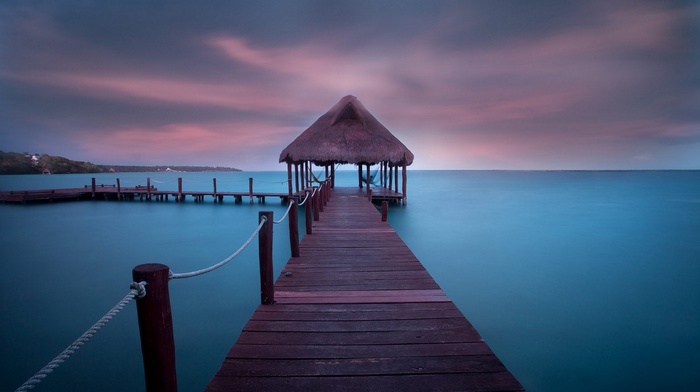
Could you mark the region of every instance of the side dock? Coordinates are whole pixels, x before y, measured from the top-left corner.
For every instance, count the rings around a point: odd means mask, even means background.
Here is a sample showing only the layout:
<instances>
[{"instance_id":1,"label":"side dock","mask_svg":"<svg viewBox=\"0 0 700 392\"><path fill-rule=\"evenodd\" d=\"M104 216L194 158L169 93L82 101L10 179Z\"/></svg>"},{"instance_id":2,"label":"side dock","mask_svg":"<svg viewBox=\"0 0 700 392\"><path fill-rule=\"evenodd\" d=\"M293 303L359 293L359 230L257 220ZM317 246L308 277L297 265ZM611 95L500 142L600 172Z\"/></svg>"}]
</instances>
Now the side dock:
<instances>
[{"instance_id":1,"label":"side dock","mask_svg":"<svg viewBox=\"0 0 700 392\"><path fill-rule=\"evenodd\" d=\"M313 223L313 234L305 236L299 245L300 257L291 258L275 282L274 305L259 305L206 390L211 391L292 391L329 390L339 391L394 390L429 391L522 391L522 386L490 349L470 323L445 294L389 224L383 221L374 205L354 188L334 188L332 197L324 209L323 218Z\"/></svg>"}]
</instances>

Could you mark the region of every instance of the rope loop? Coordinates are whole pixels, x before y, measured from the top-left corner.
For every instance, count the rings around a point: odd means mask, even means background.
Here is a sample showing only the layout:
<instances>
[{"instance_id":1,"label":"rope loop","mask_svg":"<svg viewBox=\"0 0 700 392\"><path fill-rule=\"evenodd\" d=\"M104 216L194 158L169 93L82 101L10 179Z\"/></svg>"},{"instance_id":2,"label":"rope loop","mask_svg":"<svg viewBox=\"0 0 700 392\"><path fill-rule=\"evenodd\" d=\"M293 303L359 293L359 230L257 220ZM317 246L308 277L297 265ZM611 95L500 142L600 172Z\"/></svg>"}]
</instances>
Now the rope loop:
<instances>
[{"instance_id":1,"label":"rope loop","mask_svg":"<svg viewBox=\"0 0 700 392\"><path fill-rule=\"evenodd\" d=\"M303 206L306 202L308 199L310 195L310 193L308 192L306 192L306 195L304 199L301 203L298 204L298 206Z\"/></svg>"},{"instance_id":2,"label":"rope loop","mask_svg":"<svg viewBox=\"0 0 700 392\"><path fill-rule=\"evenodd\" d=\"M136 290L136 293L135 298L138 299L145 297L146 293L146 288L145 290L146 282L141 281L143 282L132 282L130 286L131 291L132 290Z\"/></svg>"}]
</instances>

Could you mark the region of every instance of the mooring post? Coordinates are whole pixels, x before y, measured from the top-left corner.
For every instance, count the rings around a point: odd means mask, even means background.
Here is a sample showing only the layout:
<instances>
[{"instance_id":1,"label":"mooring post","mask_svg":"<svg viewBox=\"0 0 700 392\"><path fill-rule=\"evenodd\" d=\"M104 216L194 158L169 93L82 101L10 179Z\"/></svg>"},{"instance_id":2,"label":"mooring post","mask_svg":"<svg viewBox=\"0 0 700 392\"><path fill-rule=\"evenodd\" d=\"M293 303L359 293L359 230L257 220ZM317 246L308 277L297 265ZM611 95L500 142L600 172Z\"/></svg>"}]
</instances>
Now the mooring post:
<instances>
[{"instance_id":1,"label":"mooring post","mask_svg":"<svg viewBox=\"0 0 700 392\"><path fill-rule=\"evenodd\" d=\"M182 202L183 201L182 188L182 179L180 176L178 179L178 194L177 198L178 202Z\"/></svg>"},{"instance_id":2,"label":"mooring post","mask_svg":"<svg viewBox=\"0 0 700 392\"><path fill-rule=\"evenodd\" d=\"M310 191L306 189L305 193L306 197L305 208L305 216L306 230L306 234L308 235L312 234L312 221L313 201L313 197L310 196Z\"/></svg>"},{"instance_id":3,"label":"mooring post","mask_svg":"<svg viewBox=\"0 0 700 392\"><path fill-rule=\"evenodd\" d=\"M213 195L214 201L216 204L217 200L217 182L216 178L213 178Z\"/></svg>"},{"instance_id":4,"label":"mooring post","mask_svg":"<svg viewBox=\"0 0 700 392\"><path fill-rule=\"evenodd\" d=\"M318 206L320 212L324 211L325 198L324 194L325 192L325 188L324 183L320 183L317 193L319 194L318 201L319 201Z\"/></svg>"},{"instance_id":5,"label":"mooring post","mask_svg":"<svg viewBox=\"0 0 700 392\"><path fill-rule=\"evenodd\" d=\"M253 179L251 176L249 179L249 194L250 204L253 204Z\"/></svg>"},{"instance_id":6,"label":"mooring post","mask_svg":"<svg viewBox=\"0 0 700 392\"><path fill-rule=\"evenodd\" d=\"M264 217L266 220L258 234L259 242L259 254L260 276L261 298L261 304L266 305L274 304L274 285L273 270L272 255L273 233L273 211L259 211L259 223Z\"/></svg>"},{"instance_id":7,"label":"mooring post","mask_svg":"<svg viewBox=\"0 0 700 392\"><path fill-rule=\"evenodd\" d=\"M313 189L313 198L312 196L313 202L313 215L314 221L319 221L320 217L319 200L319 196L318 187L313 186L315 187L311 188Z\"/></svg>"},{"instance_id":8,"label":"mooring post","mask_svg":"<svg viewBox=\"0 0 700 392\"><path fill-rule=\"evenodd\" d=\"M96 190L96 179L93 177L91 181L91 188L92 198L95 198Z\"/></svg>"},{"instance_id":9,"label":"mooring post","mask_svg":"<svg viewBox=\"0 0 700 392\"><path fill-rule=\"evenodd\" d=\"M151 201L151 180L149 176L147 179L147 198L146 196L147 201Z\"/></svg>"},{"instance_id":10,"label":"mooring post","mask_svg":"<svg viewBox=\"0 0 700 392\"><path fill-rule=\"evenodd\" d=\"M298 205L296 201L290 198L288 203L293 203L290 205L289 218L289 229L290 243L291 257L300 257L299 244L298 221Z\"/></svg>"},{"instance_id":11,"label":"mooring post","mask_svg":"<svg viewBox=\"0 0 700 392\"><path fill-rule=\"evenodd\" d=\"M132 274L135 282L146 281L146 295L142 298L137 300L137 312L145 374L146 392L177 392L177 385L174 337L168 285L170 269L167 265L153 263L138 265L133 269Z\"/></svg>"},{"instance_id":12,"label":"mooring post","mask_svg":"<svg viewBox=\"0 0 700 392\"><path fill-rule=\"evenodd\" d=\"M120 179L118 178L116 179L117 185L117 199L120 200L122 199L121 192Z\"/></svg>"},{"instance_id":13,"label":"mooring post","mask_svg":"<svg viewBox=\"0 0 700 392\"><path fill-rule=\"evenodd\" d=\"M387 221L388 215L388 203L385 199L381 204L381 219L383 222Z\"/></svg>"}]
</instances>

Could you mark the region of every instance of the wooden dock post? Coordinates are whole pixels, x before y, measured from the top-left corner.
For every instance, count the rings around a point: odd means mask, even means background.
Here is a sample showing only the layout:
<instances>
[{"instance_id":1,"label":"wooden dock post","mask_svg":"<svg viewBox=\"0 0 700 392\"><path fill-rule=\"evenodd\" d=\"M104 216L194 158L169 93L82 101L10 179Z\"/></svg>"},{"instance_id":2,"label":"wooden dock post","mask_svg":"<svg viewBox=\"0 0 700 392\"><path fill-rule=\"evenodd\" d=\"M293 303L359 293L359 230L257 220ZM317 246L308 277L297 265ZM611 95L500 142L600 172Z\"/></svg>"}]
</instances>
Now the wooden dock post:
<instances>
[{"instance_id":1,"label":"wooden dock post","mask_svg":"<svg viewBox=\"0 0 700 392\"><path fill-rule=\"evenodd\" d=\"M175 351L168 283L170 270L168 266L154 263L138 265L132 270L133 280L137 282L146 281L146 296L137 300L137 310L147 392L177 392L177 387Z\"/></svg>"},{"instance_id":2,"label":"wooden dock post","mask_svg":"<svg viewBox=\"0 0 700 392\"><path fill-rule=\"evenodd\" d=\"M122 199L121 190L120 179L118 178L116 179L117 187L117 199L120 200Z\"/></svg>"},{"instance_id":3,"label":"wooden dock post","mask_svg":"<svg viewBox=\"0 0 700 392\"><path fill-rule=\"evenodd\" d=\"M305 191L306 196L305 201L306 199L305 206L305 214L306 234L308 235L312 234L312 219L313 203L313 199L310 195L309 190Z\"/></svg>"},{"instance_id":4,"label":"wooden dock post","mask_svg":"<svg viewBox=\"0 0 700 392\"><path fill-rule=\"evenodd\" d=\"M213 197L215 204L217 201L217 182L216 178L213 178Z\"/></svg>"},{"instance_id":5,"label":"wooden dock post","mask_svg":"<svg viewBox=\"0 0 700 392\"><path fill-rule=\"evenodd\" d=\"M253 204L253 179L251 176L249 179L249 194L250 204Z\"/></svg>"},{"instance_id":6,"label":"wooden dock post","mask_svg":"<svg viewBox=\"0 0 700 392\"><path fill-rule=\"evenodd\" d=\"M381 220L384 222L386 222L388 218L388 203L385 199L381 204Z\"/></svg>"},{"instance_id":7,"label":"wooden dock post","mask_svg":"<svg viewBox=\"0 0 700 392\"><path fill-rule=\"evenodd\" d=\"M291 257L300 257L299 243L298 222L298 205L296 201L290 198L288 203L293 203L290 205L289 218L289 227L290 245Z\"/></svg>"},{"instance_id":8,"label":"wooden dock post","mask_svg":"<svg viewBox=\"0 0 700 392\"><path fill-rule=\"evenodd\" d=\"M147 179L147 198L146 196L147 201L151 201L151 180L149 176Z\"/></svg>"},{"instance_id":9,"label":"wooden dock post","mask_svg":"<svg viewBox=\"0 0 700 392\"><path fill-rule=\"evenodd\" d=\"M182 202L184 200L182 192L182 178L180 177L178 177L178 193L177 200L178 202Z\"/></svg>"},{"instance_id":10,"label":"wooden dock post","mask_svg":"<svg viewBox=\"0 0 700 392\"><path fill-rule=\"evenodd\" d=\"M320 217L319 200L319 195L318 188L314 186L313 189L313 198L312 196L313 202L313 215L314 221L319 221Z\"/></svg>"},{"instance_id":11,"label":"wooden dock post","mask_svg":"<svg viewBox=\"0 0 700 392\"><path fill-rule=\"evenodd\" d=\"M91 189L92 193L91 197L94 198L95 198L96 192L96 179L93 177L91 181Z\"/></svg>"},{"instance_id":12,"label":"wooden dock post","mask_svg":"<svg viewBox=\"0 0 700 392\"><path fill-rule=\"evenodd\" d=\"M259 211L259 222L264 216L267 220L258 234L259 242L260 288L261 286L261 305L269 305L274 303L274 282L272 256L273 232L273 211Z\"/></svg>"}]
</instances>

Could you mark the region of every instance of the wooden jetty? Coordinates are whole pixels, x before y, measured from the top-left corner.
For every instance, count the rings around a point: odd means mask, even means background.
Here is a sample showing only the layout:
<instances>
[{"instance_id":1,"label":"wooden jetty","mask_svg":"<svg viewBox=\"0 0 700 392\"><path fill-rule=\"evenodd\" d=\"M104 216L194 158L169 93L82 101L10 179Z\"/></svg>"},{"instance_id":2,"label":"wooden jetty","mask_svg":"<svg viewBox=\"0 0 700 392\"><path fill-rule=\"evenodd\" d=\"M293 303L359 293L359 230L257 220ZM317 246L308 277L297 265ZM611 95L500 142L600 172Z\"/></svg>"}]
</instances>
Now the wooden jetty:
<instances>
[{"instance_id":1,"label":"wooden jetty","mask_svg":"<svg viewBox=\"0 0 700 392\"><path fill-rule=\"evenodd\" d=\"M247 191L227 192L218 191L215 177L213 181L213 186L211 190L184 190L182 184L182 179L178 178L178 190L161 190L150 184L150 178L145 185L132 187L121 187L117 178L117 184L96 184L93 177L91 185L86 185L82 188L70 188L35 190L0 191L0 202L20 204L62 201L97 200L146 200L167 201L172 197L173 201L181 202L189 198L197 202L203 202L210 197L215 202L223 202L225 198L233 198L235 203L241 203L246 199L252 204L255 200L260 204L266 203L266 198L278 198L285 205L291 197L298 199L303 198L307 190L312 192L313 188L309 180L305 188L293 193L258 191L254 190L253 179L249 178ZM388 200L397 203L405 200L402 194L385 187L372 187L367 193L370 199L376 201Z\"/></svg>"},{"instance_id":2,"label":"wooden jetty","mask_svg":"<svg viewBox=\"0 0 700 392\"><path fill-rule=\"evenodd\" d=\"M273 305L259 306L230 350L218 372L207 387L206 391L405 391L523 391L522 386L495 355L469 322L445 294L389 224L381 219L376 207L367 201L365 194L354 188L336 188L320 219L314 222L311 235L306 235L299 245L300 257L291 258L276 280Z\"/></svg>"}]
</instances>

